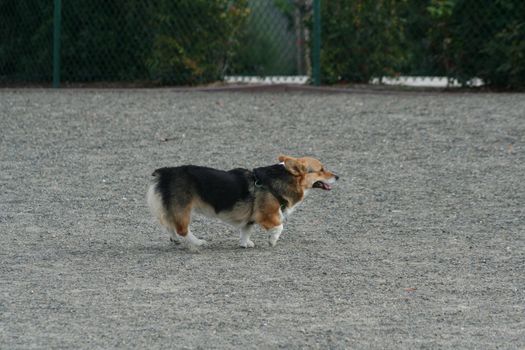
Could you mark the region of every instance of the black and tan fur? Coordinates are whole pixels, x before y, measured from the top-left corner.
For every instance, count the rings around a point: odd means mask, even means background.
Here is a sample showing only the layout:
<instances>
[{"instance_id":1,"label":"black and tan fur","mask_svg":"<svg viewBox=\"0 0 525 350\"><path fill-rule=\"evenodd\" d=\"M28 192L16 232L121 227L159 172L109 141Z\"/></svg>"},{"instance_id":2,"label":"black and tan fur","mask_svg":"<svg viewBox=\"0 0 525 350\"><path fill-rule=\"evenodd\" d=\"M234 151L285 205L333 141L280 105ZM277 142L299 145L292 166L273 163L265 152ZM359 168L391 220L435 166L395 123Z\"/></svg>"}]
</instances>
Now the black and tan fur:
<instances>
[{"instance_id":1,"label":"black and tan fur","mask_svg":"<svg viewBox=\"0 0 525 350\"><path fill-rule=\"evenodd\" d=\"M296 205L300 203L310 188L332 189L330 185L337 180L338 176L326 170L318 160L309 157L299 158L279 156L280 164L257 168L251 170L240 168L227 171L192 165L156 169L153 174L153 182L148 191L148 203L153 214L170 233L171 239L175 241L182 236L190 245L198 246L206 242L197 238L190 232L191 215L195 212L218 218L241 229L240 244L244 247L253 247L254 243L250 239L251 230L254 224L258 224L268 232L270 245L275 245L282 231L283 218L291 213Z\"/></svg>"}]
</instances>

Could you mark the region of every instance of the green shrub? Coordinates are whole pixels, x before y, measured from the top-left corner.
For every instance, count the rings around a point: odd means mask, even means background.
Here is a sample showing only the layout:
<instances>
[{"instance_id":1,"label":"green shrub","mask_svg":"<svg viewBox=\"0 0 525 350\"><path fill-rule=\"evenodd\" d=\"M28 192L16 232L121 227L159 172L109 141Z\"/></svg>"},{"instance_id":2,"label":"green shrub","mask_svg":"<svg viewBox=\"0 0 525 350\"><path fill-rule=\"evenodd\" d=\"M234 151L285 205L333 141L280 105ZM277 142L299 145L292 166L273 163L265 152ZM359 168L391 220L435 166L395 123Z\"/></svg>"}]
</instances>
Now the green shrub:
<instances>
[{"instance_id":1,"label":"green shrub","mask_svg":"<svg viewBox=\"0 0 525 350\"><path fill-rule=\"evenodd\" d=\"M276 34L276 31L268 31L269 26L274 29L278 24L278 18L267 18L261 17L270 13L264 12L259 8L253 10L247 21L241 34L241 41L243 44L238 46L236 50L235 59L227 72L235 75L240 74L258 76L281 75L290 75L297 74L297 70L294 59L295 47L289 43L292 36L288 37ZM284 34L289 33L283 30Z\"/></svg>"},{"instance_id":2,"label":"green shrub","mask_svg":"<svg viewBox=\"0 0 525 350\"><path fill-rule=\"evenodd\" d=\"M141 0L113 0L110 4L105 0L92 0L88 1L77 0L73 1L63 1L62 32L61 45L62 79L66 81L110 81L135 80L148 78L144 60L144 53L150 50L150 33L144 15L147 9Z\"/></svg>"},{"instance_id":3,"label":"green shrub","mask_svg":"<svg viewBox=\"0 0 525 350\"><path fill-rule=\"evenodd\" d=\"M499 30L487 44L483 47L482 54L488 58L482 62L480 62L477 75L490 85L505 88L517 88L521 89L525 88L525 21L512 20Z\"/></svg>"},{"instance_id":4,"label":"green shrub","mask_svg":"<svg viewBox=\"0 0 525 350\"><path fill-rule=\"evenodd\" d=\"M339 81L367 82L374 76L396 75L407 60L408 54L404 37L404 31L405 25L400 15L408 2L402 0L343 0L339 1L322 1L322 37L321 72L324 82L333 83Z\"/></svg>"},{"instance_id":5,"label":"green shrub","mask_svg":"<svg viewBox=\"0 0 525 350\"><path fill-rule=\"evenodd\" d=\"M203 83L220 79L239 44L238 40L240 29L249 13L245 0L114 0L110 2L103 0L63 0L62 17L61 54L62 67L61 76L63 81L133 81L154 79L163 83L182 84ZM0 78L19 80L51 80L52 64L53 1L5 0L0 6Z\"/></svg>"},{"instance_id":6,"label":"green shrub","mask_svg":"<svg viewBox=\"0 0 525 350\"><path fill-rule=\"evenodd\" d=\"M147 60L147 66L152 77L165 83L184 84L195 84L215 81L221 79L239 44L240 30L249 14L246 0L181 0L177 1L167 0L161 0L160 5L155 14L153 23L154 33L152 50Z\"/></svg>"},{"instance_id":7,"label":"green shrub","mask_svg":"<svg viewBox=\"0 0 525 350\"><path fill-rule=\"evenodd\" d=\"M298 68L305 53L290 41L295 31L293 17L296 6L302 6L303 25L311 26L311 2L302 0L70 0L62 2L62 81L156 81L169 84L197 84L220 80L226 73L265 74L297 74L310 69L306 59L303 68ZM371 77L406 75L439 75L458 79L464 83L477 76L491 86L506 88L525 88L525 0L322 0L322 38L321 69L324 82L368 82ZM0 4L0 81L50 81L52 72L53 1L25 0L2 0ZM249 8L258 8L259 12L250 13ZM299 41L309 36L303 34Z\"/></svg>"},{"instance_id":8,"label":"green shrub","mask_svg":"<svg viewBox=\"0 0 525 350\"><path fill-rule=\"evenodd\" d=\"M31 0L22 1L18 0L5 0L0 2L0 80L26 80L39 81L51 79L52 65L51 59L52 47L52 13L53 9L52 2L47 1Z\"/></svg>"},{"instance_id":9,"label":"green shrub","mask_svg":"<svg viewBox=\"0 0 525 350\"><path fill-rule=\"evenodd\" d=\"M457 0L450 20L451 30L451 55L450 59L452 63L451 74L463 80L476 76L482 78L489 86L508 88L525 88L525 2L521 0Z\"/></svg>"},{"instance_id":10,"label":"green shrub","mask_svg":"<svg viewBox=\"0 0 525 350\"><path fill-rule=\"evenodd\" d=\"M475 76L483 79L489 86L507 88L525 88L525 0L377 0L322 1L322 74L325 82L349 81L354 82L368 82L372 76L420 75L443 76L457 79L464 84Z\"/></svg>"},{"instance_id":11,"label":"green shrub","mask_svg":"<svg viewBox=\"0 0 525 350\"><path fill-rule=\"evenodd\" d=\"M525 2L521 0L431 0L423 2L412 0L408 17L407 36L409 40L410 60L402 73L412 75L427 75L444 76L457 79L464 84L474 77L479 77L489 86L500 88L523 88L525 84Z\"/></svg>"}]
</instances>

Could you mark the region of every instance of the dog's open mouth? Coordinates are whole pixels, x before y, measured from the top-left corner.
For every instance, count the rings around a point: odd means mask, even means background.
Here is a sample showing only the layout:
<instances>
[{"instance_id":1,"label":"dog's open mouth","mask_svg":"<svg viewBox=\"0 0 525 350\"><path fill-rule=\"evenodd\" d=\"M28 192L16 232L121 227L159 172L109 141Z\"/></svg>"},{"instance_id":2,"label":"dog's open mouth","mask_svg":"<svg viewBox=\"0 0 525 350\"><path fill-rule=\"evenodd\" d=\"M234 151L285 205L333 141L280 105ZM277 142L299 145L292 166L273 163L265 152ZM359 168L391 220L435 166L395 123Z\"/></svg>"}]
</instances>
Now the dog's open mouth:
<instances>
[{"instance_id":1,"label":"dog's open mouth","mask_svg":"<svg viewBox=\"0 0 525 350\"><path fill-rule=\"evenodd\" d=\"M314 183L312 187L315 188L320 188L328 191L332 189L331 185L322 181L318 181Z\"/></svg>"}]
</instances>

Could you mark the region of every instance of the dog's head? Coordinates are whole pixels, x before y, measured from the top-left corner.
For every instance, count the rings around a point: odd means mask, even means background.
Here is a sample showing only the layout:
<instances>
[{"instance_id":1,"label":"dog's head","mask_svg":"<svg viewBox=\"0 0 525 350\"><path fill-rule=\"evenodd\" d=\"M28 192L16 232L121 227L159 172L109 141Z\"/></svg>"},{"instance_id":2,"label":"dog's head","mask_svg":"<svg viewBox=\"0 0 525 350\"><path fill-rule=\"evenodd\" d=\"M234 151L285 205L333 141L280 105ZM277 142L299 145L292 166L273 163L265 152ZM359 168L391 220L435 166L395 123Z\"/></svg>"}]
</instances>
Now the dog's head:
<instances>
[{"instance_id":1,"label":"dog's head","mask_svg":"<svg viewBox=\"0 0 525 350\"><path fill-rule=\"evenodd\" d=\"M303 189L319 188L325 190L331 190L331 185L340 178L333 173L325 169L322 163L317 159L309 157L295 158L282 155L277 159L283 163L288 172L297 177L300 185Z\"/></svg>"}]
</instances>

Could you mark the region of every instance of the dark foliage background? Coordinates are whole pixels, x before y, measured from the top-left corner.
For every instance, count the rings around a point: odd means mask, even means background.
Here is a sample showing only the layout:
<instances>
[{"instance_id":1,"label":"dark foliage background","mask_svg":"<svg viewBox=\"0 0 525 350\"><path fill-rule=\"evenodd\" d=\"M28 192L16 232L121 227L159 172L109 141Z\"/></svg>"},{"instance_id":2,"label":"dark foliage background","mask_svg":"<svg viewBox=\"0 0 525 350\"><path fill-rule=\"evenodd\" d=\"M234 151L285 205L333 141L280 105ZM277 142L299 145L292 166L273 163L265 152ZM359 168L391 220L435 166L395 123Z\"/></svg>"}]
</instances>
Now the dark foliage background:
<instances>
[{"instance_id":1,"label":"dark foliage background","mask_svg":"<svg viewBox=\"0 0 525 350\"><path fill-rule=\"evenodd\" d=\"M482 78L488 85L507 88L525 88L525 2L520 0L431 0L427 1L409 0L343 0L343 1L322 1L323 31L322 54L322 75L326 84L339 81L366 82L374 76L418 75L455 77L465 84L473 77Z\"/></svg>"},{"instance_id":2,"label":"dark foliage background","mask_svg":"<svg viewBox=\"0 0 525 350\"><path fill-rule=\"evenodd\" d=\"M116 0L109 2L102 0L64 0L62 12L61 75L63 81L76 82L109 81L146 81L164 84L184 85L201 84L220 80L226 75L290 75L311 73L311 0L267 0L261 1L239 0ZM473 76L483 79L489 86L505 88L525 88L525 1L518 0L322 0L322 40L321 65L323 82L328 84L340 82L367 82L373 77L407 75L444 76L457 79L465 85ZM21 82L49 82L52 77L53 2L33 0L2 0L0 4L0 83Z\"/></svg>"}]
</instances>

